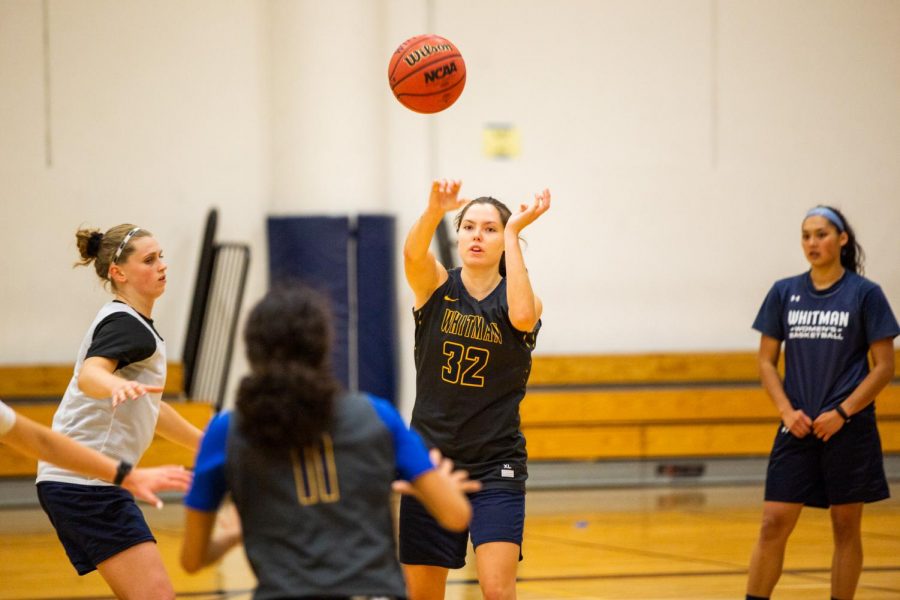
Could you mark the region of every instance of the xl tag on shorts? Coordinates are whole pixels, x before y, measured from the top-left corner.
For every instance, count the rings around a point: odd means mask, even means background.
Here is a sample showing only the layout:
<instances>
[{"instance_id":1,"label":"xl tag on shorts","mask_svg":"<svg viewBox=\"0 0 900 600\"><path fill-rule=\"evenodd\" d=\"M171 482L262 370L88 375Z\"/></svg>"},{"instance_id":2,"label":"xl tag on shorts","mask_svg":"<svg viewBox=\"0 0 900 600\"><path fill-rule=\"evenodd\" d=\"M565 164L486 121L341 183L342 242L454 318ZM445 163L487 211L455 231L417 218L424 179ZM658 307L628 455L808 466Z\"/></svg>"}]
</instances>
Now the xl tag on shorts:
<instances>
[{"instance_id":1,"label":"xl tag on shorts","mask_svg":"<svg viewBox=\"0 0 900 600\"><path fill-rule=\"evenodd\" d=\"M501 471L501 476L504 478L514 478L515 474L513 469L510 464L503 464Z\"/></svg>"}]
</instances>

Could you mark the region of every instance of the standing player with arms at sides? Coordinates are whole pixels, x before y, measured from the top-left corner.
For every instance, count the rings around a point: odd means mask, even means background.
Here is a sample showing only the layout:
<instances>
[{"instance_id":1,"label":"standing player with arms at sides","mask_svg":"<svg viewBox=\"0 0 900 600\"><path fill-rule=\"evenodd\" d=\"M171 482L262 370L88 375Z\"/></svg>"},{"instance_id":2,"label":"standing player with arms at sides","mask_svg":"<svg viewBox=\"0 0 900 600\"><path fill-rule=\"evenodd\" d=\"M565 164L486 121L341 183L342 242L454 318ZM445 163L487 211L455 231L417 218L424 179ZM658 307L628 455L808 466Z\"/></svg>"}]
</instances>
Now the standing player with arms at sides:
<instances>
[{"instance_id":1,"label":"standing player with arms at sides","mask_svg":"<svg viewBox=\"0 0 900 600\"><path fill-rule=\"evenodd\" d=\"M526 465L525 439L519 428L519 409L531 367L531 355L540 325L542 305L531 286L519 242L519 233L550 208L550 192L544 189L530 205L523 204L515 215L498 200L484 196L469 202L458 199L460 182L433 182L427 208L409 232L404 247L405 275L415 297L415 354L417 383L412 425L430 443L481 483L484 490L470 496L473 514L469 532L453 533L441 528L411 496L401 501L400 554L412 600L443 599L449 569L464 566L468 538L471 533L480 587L485 598L513 599L524 525ZM446 212L462 208L455 220L462 266L448 271L429 250L434 232Z\"/></svg>"},{"instance_id":2,"label":"standing player with arms at sides","mask_svg":"<svg viewBox=\"0 0 900 600\"><path fill-rule=\"evenodd\" d=\"M83 265L93 264L98 277L110 286L115 298L101 307L85 335L77 357L73 377L53 418L53 429L98 452L121 460L114 482L120 483L150 444L155 433L195 451L203 434L160 398L166 378L166 345L155 329L151 317L154 304L166 289L166 267L158 241L147 230L125 223L104 233L83 229L75 234ZM117 487L42 461L38 466L37 486L39 499L79 576L97 569L118 598L155 600L174 598L174 591L153 538L141 511L130 494Z\"/></svg>"},{"instance_id":3,"label":"standing player with arms at sides","mask_svg":"<svg viewBox=\"0 0 900 600\"><path fill-rule=\"evenodd\" d=\"M40 424L18 414L0 399L0 442L9 446L21 453L107 482L115 482L122 464ZM153 468L138 468L126 473L117 485L131 492L136 498L162 508L163 503L154 493L161 491L188 491L192 475L182 467L170 465Z\"/></svg>"},{"instance_id":4,"label":"standing player with arms at sides","mask_svg":"<svg viewBox=\"0 0 900 600\"><path fill-rule=\"evenodd\" d=\"M759 361L762 384L783 418L769 460L761 532L750 562L747 599L768 599L781 575L786 544L804 505L830 509L834 541L831 586L832 599L852 600L862 568L861 521L864 503L878 501L889 497L875 415L875 399L894 375L893 338L900 334L900 328L880 287L862 276L863 253L845 217L837 209L821 206L809 210L802 223L802 246L811 269L805 273L776 282L764 302L752 327L761 333ZM780 379L777 367L782 342L785 348L785 378ZM872 369L866 358L871 353Z\"/></svg>"},{"instance_id":5,"label":"standing player with arms at sides","mask_svg":"<svg viewBox=\"0 0 900 600\"><path fill-rule=\"evenodd\" d=\"M463 493L480 487L439 457L435 468L421 439L407 427L389 402L365 394L342 392L329 364L332 334L330 314L323 299L307 287L274 288L252 309L246 325L245 338L251 372L240 384L235 411L218 414L207 428L196 463L193 486L186 499L186 521L181 563L190 573L215 561L241 540L241 531L232 524L214 530L216 513L229 491L239 514L246 554L258 581L254 599L309 598L407 597L402 572L397 560L390 506L392 483L398 471L406 481L397 482L395 490L416 494L447 528L464 531L472 511Z\"/></svg>"}]
</instances>

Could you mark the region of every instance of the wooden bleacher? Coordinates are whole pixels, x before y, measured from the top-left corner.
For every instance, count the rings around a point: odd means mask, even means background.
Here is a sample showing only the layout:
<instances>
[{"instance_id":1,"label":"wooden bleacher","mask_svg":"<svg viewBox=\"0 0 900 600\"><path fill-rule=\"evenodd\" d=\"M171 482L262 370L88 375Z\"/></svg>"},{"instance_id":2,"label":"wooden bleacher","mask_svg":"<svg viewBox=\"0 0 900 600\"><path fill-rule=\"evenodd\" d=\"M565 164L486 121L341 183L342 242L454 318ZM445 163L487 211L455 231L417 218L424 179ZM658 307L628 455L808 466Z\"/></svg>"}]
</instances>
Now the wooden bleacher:
<instances>
[{"instance_id":1,"label":"wooden bleacher","mask_svg":"<svg viewBox=\"0 0 900 600\"><path fill-rule=\"evenodd\" d=\"M619 355L535 356L527 394L521 406L522 429L526 436L530 460L549 460L655 459L690 457L763 457L768 455L778 422L777 413L758 381L756 354L751 352L720 352L714 353ZM878 422L885 453L900 453L900 381L895 380L877 399ZM900 372L900 352L896 353L895 368Z\"/></svg>"},{"instance_id":2,"label":"wooden bleacher","mask_svg":"<svg viewBox=\"0 0 900 600\"><path fill-rule=\"evenodd\" d=\"M627 459L767 457L778 420L775 410L758 381L755 352L718 352L714 353L612 355L535 356L527 395L521 406L522 428L526 436L530 461ZM0 366L0 398L11 402L18 412L48 426L71 375L71 365ZM900 381L896 380L878 397L877 410L884 452L900 454ZM166 389L167 401L200 428L212 417L212 407L206 403L186 402L178 399L182 385L181 365L171 364ZM194 461L191 453L157 437L140 463L144 466L172 463L190 465ZM0 445L0 476L32 476L36 463ZM900 375L900 351L894 361Z\"/></svg>"},{"instance_id":3,"label":"wooden bleacher","mask_svg":"<svg viewBox=\"0 0 900 600\"><path fill-rule=\"evenodd\" d=\"M0 367L0 398L10 404L21 414L33 420L48 426L72 375L72 365L8 365ZM181 414L196 426L204 428L213 414L213 408L210 404L201 402L185 402L181 397L183 376L181 364L169 364L164 395L166 400ZM140 466L155 466L165 464L180 464L192 467L194 458L193 453L157 436L141 461ZM22 455L0 444L0 477L30 477L36 474L36 461Z\"/></svg>"}]
</instances>

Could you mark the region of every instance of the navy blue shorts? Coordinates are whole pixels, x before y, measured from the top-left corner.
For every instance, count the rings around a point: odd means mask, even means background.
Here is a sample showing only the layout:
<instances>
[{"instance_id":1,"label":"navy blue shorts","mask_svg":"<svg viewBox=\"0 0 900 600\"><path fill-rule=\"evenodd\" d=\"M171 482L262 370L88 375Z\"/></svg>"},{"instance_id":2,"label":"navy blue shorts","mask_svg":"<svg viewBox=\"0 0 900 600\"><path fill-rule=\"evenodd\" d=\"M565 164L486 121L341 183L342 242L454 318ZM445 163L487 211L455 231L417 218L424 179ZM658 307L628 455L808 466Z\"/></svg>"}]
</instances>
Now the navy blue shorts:
<instances>
[{"instance_id":1,"label":"navy blue shorts","mask_svg":"<svg viewBox=\"0 0 900 600\"><path fill-rule=\"evenodd\" d=\"M37 484L38 498L43 509L48 516L72 564L81 576L93 571L101 562L135 545L149 541L156 542L145 520L142 512L129 492L121 488L112 486L95 486L53 482L42 482Z\"/></svg>"},{"instance_id":2,"label":"navy blue shorts","mask_svg":"<svg viewBox=\"0 0 900 600\"><path fill-rule=\"evenodd\" d=\"M444 530L417 499L404 495L401 500L399 530L399 557L402 564L435 566L453 569L464 567L469 534L474 548L484 543L493 542L509 542L520 546L519 560L522 560L521 547L524 527L525 499L524 491L501 489L489 489L468 495L472 508L472 518L469 530L457 533Z\"/></svg>"},{"instance_id":3,"label":"navy blue shorts","mask_svg":"<svg viewBox=\"0 0 900 600\"><path fill-rule=\"evenodd\" d=\"M874 413L861 413L853 416L828 442L822 442L811 433L801 440L780 427L775 439L768 466L765 494L765 501L801 503L811 507L826 508L833 504L866 503L882 500L890 496L884 469L883 455Z\"/></svg>"}]
</instances>

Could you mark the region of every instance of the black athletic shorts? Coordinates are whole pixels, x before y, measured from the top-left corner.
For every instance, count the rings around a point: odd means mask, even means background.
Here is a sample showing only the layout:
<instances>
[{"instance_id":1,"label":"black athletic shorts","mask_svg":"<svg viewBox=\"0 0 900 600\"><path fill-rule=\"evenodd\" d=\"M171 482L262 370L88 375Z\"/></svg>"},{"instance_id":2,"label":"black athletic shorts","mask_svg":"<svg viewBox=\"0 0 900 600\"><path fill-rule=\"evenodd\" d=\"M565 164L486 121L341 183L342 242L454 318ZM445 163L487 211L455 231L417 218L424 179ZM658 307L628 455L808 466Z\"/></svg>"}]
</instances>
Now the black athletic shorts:
<instances>
[{"instance_id":1,"label":"black athletic shorts","mask_svg":"<svg viewBox=\"0 0 900 600\"><path fill-rule=\"evenodd\" d=\"M768 466L765 493L765 501L800 503L813 507L826 508L833 504L866 503L887 499L890 494L885 475L882 449L873 411L855 415L827 442L823 442L812 433L799 440L781 425L776 435Z\"/></svg>"},{"instance_id":2,"label":"black athletic shorts","mask_svg":"<svg viewBox=\"0 0 900 600\"><path fill-rule=\"evenodd\" d=\"M52 482L39 482L37 488L39 501L55 529L72 564L81 576L95 570L98 564L131 547L147 541L156 542L145 520L142 512L129 492L121 488L113 486L97 486Z\"/></svg>"},{"instance_id":3,"label":"black athletic shorts","mask_svg":"<svg viewBox=\"0 0 900 600\"><path fill-rule=\"evenodd\" d=\"M472 517L468 531L452 532L443 529L419 501L410 496L403 496L401 500L399 532L399 561L404 564L436 566L454 569L464 567L470 533L473 547L490 542L509 542L520 546L519 560L522 560L521 546L523 537L525 506L525 492L516 490L488 489L468 495L472 508Z\"/></svg>"}]
</instances>

